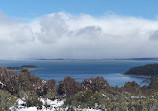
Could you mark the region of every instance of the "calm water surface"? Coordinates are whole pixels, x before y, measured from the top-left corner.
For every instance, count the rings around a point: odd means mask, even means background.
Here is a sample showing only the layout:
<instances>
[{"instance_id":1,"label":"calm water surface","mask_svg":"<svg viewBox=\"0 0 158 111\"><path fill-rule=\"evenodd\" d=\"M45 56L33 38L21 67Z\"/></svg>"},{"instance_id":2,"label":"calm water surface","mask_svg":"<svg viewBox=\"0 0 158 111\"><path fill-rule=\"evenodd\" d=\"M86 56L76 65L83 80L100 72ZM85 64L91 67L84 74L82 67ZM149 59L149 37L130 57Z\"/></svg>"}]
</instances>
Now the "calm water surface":
<instances>
[{"instance_id":1,"label":"calm water surface","mask_svg":"<svg viewBox=\"0 0 158 111\"><path fill-rule=\"evenodd\" d=\"M33 74L42 78L46 80L49 80L53 78L57 80L58 81L63 80L65 76L70 76L74 78L78 81L80 82L84 80L85 78L89 78L93 77L102 76L108 81L111 86L116 86L116 85L120 87L124 85L125 82L132 81L136 81L139 85L145 78L135 77L131 77L120 74L126 72L127 70L133 67L142 65L154 63L158 63L158 61L51 61L33 60L0 60L0 64L1 66L5 66L18 67L24 65L34 65L38 67L44 68L45 69L41 69L30 71Z\"/></svg>"}]
</instances>

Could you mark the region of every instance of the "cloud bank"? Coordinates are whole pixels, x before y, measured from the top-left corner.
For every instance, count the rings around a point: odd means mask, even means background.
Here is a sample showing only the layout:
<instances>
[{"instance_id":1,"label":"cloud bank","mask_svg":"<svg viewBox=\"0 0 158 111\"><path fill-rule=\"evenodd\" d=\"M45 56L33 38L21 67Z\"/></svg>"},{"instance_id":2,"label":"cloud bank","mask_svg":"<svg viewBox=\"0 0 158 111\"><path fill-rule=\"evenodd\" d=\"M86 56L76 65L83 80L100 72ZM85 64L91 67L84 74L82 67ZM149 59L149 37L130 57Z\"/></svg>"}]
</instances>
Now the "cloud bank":
<instances>
[{"instance_id":1,"label":"cloud bank","mask_svg":"<svg viewBox=\"0 0 158 111\"><path fill-rule=\"evenodd\" d=\"M4 14L0 13L0 51L1 49L0 59L30 58L60 58L75 59L73 58L88 59L119 58L142 57L158 57L158 20L150 20L142 18L134 17L127 17L115 15L105 15L101 17L95 17L86 14L82 14L77 16L69 14L69 13L60 12L50 14L34 19L29 22L23 22L16 20L11 20Z\"/></svg>"}]
</instances>

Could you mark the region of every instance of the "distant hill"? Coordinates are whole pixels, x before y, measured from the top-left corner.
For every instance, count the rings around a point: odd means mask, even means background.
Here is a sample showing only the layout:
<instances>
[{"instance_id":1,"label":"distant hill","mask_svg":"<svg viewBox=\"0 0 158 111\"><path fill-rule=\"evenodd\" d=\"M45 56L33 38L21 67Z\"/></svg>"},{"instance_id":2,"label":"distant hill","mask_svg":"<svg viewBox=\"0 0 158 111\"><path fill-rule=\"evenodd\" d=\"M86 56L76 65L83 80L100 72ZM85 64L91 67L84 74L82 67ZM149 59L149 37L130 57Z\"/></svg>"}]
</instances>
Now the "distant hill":
<instances>
[{"instance_id":1,"label":"distant hill","mask_svg":"<svg viewBox=\"0 0 158 111\"><path fill-rule=\"evenodd\" d=\"M125 60L138 61L158 61L158 58L123 58L121 59L113 59L116 60Z\"/></svg>"},{"instance_id":2,"label":"distant hill","mask_svg":"<svg viewBox=\"0 0 158 111\"><path fill-rule=\"evenodd\" d=\"M158 64L147 64L149 65L140 66L129 69L127 72L125 72L126 75L130 75L141 76L158 76Z\"/></svg>"}]
</instances>

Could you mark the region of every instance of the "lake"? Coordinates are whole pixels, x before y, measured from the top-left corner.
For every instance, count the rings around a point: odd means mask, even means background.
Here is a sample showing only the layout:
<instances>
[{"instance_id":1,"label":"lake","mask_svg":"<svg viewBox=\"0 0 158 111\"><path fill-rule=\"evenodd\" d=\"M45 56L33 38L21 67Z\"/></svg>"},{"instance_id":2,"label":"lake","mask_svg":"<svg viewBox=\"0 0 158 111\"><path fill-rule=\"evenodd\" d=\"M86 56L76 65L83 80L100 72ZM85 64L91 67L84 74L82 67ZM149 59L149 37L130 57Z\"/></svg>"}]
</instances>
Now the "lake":
<instances>
[{"instance_id":1,"label":"lake","mask_svg":"<svg viewBox=\"0 0 158 111\"><path fill-rule=\"evenodd\" d=\"M31 71L29 71L33 74L46 80L49 80L53 78L57 81L63 80L66 76L70 76L76 79L77 81L82 82L85 78L89 78L93 77L102 76L108 81L111 86L116 86L116 85L120 87L124 85L125 82L131 81L135 81L139 84L144 80L147 78L135 77L131 77L120 74L126 72L127 70L133 67L142 65L154 63L158 63L158 61L55 61L35 60L0 60L0 65L5 67L9 66L14 67L19 67L23 65L34 65L41 68L45 68Z\"/></svg>"}]
</instances>

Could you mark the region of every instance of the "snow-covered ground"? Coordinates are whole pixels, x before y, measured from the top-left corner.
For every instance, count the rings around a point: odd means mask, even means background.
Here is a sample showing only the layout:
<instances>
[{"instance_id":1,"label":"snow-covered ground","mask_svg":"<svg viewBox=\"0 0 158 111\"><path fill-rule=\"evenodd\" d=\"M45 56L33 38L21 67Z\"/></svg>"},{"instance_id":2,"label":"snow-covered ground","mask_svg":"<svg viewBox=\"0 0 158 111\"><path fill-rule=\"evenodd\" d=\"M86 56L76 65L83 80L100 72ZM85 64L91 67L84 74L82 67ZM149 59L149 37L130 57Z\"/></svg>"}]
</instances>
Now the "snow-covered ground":
<instances>
[{"instance_id":1,"label":"snow-covered ground","mask_svg":"<svg viewBox=\"0 0 158 111\"><path fill-rule=\"evenodd\" d=\"M11 111L14 111L16 108L16 111L58 111L59 110L60 111L61 107L64 103L64 100L61 101L57 100L51 101L53 100L40 98L40 102L41 100L43 104L42 109L41 110L37 110L37 107L28 107L21 105L26 103L21 99L18 99L17 101L17 105L13 106L9 109L11 109ZM47 109L44 105L47 105L46 104L51 106L48 108Z\"/></svg>"},{"instance_id":2,"label":"snow-covered ground","mask_svg":"<svg viewBox=\"0 0 158 111\"><path fill-rule=\"evenodd\" d=\"M64 103L64 100L60 101L56 99L56 100L53 101L49 99L40 98L40 100L43 104L42 109L41 110L37 110L37 107L28 107L21 105L26 103L21 99L18 99L17 101L17 105L11 107L10 110L13 111L67 111L68 110L68 106L67 108L64 108L62 107ZM100 111L102 110L90 109L81 109L75 108L74 107L75 111ZM50 106L50 107L47 108L43 105L46 105L46 104Z\"/></svg>"}]
</instances>

